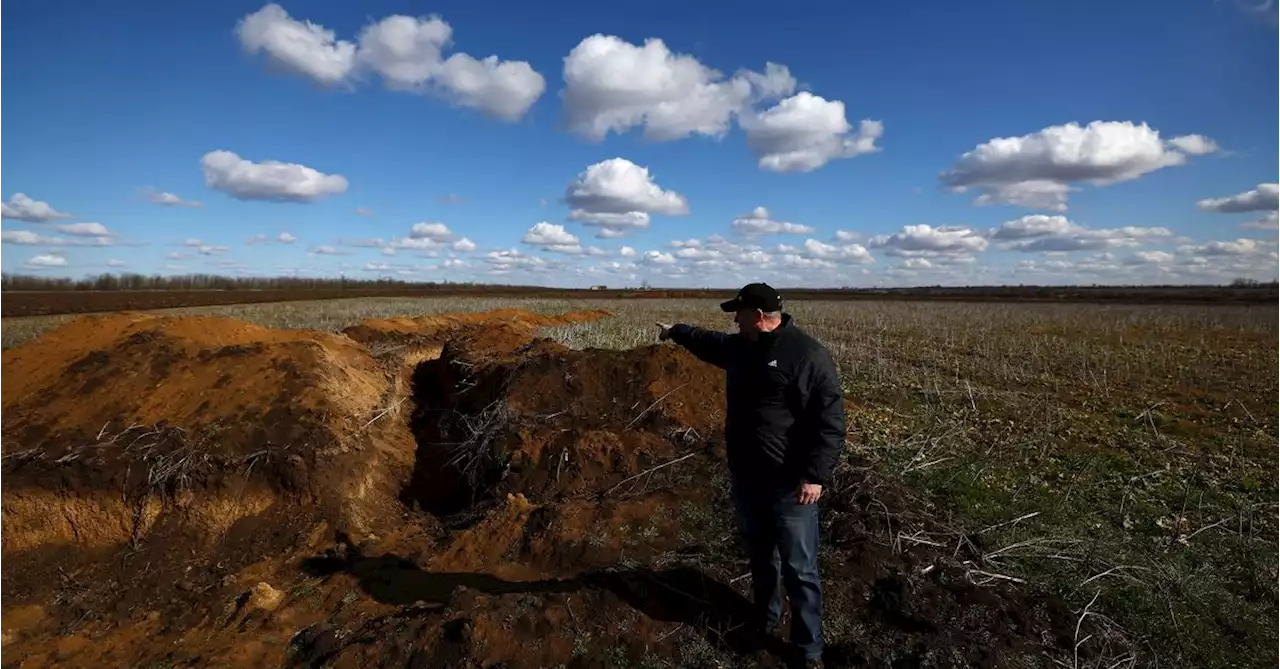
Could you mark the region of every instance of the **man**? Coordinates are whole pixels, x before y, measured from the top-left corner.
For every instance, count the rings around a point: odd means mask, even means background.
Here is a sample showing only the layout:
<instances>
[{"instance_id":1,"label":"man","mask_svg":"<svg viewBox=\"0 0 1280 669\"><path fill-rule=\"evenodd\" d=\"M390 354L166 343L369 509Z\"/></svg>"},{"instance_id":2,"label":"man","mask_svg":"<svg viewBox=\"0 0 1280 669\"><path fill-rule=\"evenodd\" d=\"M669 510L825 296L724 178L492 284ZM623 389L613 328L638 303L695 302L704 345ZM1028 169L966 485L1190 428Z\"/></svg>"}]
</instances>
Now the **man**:
<instances>
[{"instance_id":1,"label":"man","mask_svg":"<svg viewBox=\"0 0 1280 669\"><path fill-rule=\"evenodd\" d=\"M773 632L781 616L779 572L789 598L792 617L790 639L803 656L805 667L822 667L821 596L818 566L818 503L844 442L843 397L835 365L825 347L795 325L790 315L783 312L780 294L762 282L744 286L735 298L721 304L722 311L734 313L739 333L731 334L701 329L687 324L660 324L659 340L676 342L704 361L726 370L726 449L740 531L750 557L757 630L763 635Z\"/></svg>"}]
</instances>

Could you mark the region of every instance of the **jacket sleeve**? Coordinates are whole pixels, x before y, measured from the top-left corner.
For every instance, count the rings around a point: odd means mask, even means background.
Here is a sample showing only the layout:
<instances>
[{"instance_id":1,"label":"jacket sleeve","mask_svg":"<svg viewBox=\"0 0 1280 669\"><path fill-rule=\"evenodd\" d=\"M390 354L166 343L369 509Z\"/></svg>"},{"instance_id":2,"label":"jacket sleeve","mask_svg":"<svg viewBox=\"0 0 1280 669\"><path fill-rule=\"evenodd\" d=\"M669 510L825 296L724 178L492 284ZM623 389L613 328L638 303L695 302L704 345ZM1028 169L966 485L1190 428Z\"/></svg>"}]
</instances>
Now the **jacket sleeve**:
<instances>
[{"instance_id":1,"label":"jacket sleeve","mask_svg":"<svg viewBox=\"0 0 1280 669\"><path fill-rule=\"evenodd\" d=\"M806 369L800 380L803 385L801 393L804 399L803 418L810 427L808 449L801 463L801 477L806 482L823 485L829 481L833 469L844 447L845 429L844 400L837 369L829 353L823 349L817 349L811 353Z\"/></svg>"},{"instance_id":2,"label":"jacket sleeve","mask_svg":"<svg viewBox=\"0 0 1280 669\"><path fill-rule=\"evenodd\" d=\"M669 332L670 339L688 350L703 361L726 370L729 365L732 344L731 335L721 332L707 330L686 324L677 324L672 326Z\"/></svg>"}]
</instances>

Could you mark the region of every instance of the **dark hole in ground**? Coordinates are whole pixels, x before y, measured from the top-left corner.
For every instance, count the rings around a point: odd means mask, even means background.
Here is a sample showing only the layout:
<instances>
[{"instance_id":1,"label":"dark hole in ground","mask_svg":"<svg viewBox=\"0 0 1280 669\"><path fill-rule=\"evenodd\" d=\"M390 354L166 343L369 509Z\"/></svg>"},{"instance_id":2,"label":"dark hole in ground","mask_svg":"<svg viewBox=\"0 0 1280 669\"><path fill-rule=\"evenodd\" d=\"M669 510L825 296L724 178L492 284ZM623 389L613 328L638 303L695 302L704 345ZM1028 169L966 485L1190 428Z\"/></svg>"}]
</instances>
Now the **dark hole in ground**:
<instances>
[{"instance_id":1,"label":"dark hole in ground","mask_svg":"<svg viewBox=\"0 0 1280 669\"><path fill-rule=\"evenodd\" d=\"M506 387L487 374L484 378L473 378L466 373L465 367L441 358L419 363L413 373L411 383L413 407L409 419L409 426L417 444L414 469L409 482L400 496L403 503L443 517L451 517L456 521L475 520L478 516L473 511L490 497L493 487L501 473L500 453L509 434L508 426L512 416L505 401Z\"/></svg>"}]
</instances>

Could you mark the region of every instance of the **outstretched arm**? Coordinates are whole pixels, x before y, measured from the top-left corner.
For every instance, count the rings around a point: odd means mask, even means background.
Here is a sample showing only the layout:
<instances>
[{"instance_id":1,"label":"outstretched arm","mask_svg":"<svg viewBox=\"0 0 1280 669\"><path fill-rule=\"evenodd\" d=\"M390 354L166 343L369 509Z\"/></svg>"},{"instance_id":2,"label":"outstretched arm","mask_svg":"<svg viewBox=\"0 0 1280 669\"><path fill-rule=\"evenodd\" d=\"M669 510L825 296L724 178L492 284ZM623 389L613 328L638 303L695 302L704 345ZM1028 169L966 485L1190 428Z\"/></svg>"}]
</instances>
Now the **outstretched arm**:
<instances>
[{"instance_id":1,"label":"outstretched arm","mask_svg":"<svg viewBox=\"0 0 1280 669\"><path fill-rule=\"evenodd\" d=\"M660 329L659 340L669 339L684 347L703 361L724 369L728 367L731 354L732 339L728 333L708 330L685 324L674 325L658 323Z\"/></svg>"}]
</instances>

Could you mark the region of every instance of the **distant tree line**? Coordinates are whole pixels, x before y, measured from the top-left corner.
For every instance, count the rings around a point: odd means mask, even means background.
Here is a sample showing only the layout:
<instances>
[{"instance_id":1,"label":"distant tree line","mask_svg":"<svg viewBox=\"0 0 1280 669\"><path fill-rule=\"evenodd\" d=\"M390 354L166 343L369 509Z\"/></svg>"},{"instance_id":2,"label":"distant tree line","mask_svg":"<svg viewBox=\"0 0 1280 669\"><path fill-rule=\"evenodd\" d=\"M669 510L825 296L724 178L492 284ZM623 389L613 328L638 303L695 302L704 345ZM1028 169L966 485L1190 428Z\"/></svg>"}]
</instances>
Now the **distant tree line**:
<instances>
[{"instance_id":1,"label":"distant tree line","mask_svg":"<svg viewBox=\"0 0 1280 669\"><path fill-rule=\"evenodd\" d=\"M77 279L4 273L0 277L0 291L120 291L143 290L167 291L180 290L339 290L349 288L355 290L411 289L441 286L464 287L483 284L448 282L410 282L385 278L242 277L232 277L209 274L193 274L173 276L147 275L134 273L104 274Z\"/></svg>"},{"instance_id":2,"label":"distant tree line","mask_svg":"<svg viewBox=\"0 0 1280 669\"><path fill-rule=\"evenodd\" d=\"M1268 282L1264 282L1256 279L1248 278L1236 278L1230 284L1230 286L1236 288L1277 288L1280 281L1274 280Z\"/></svg>"}]
</instances>

